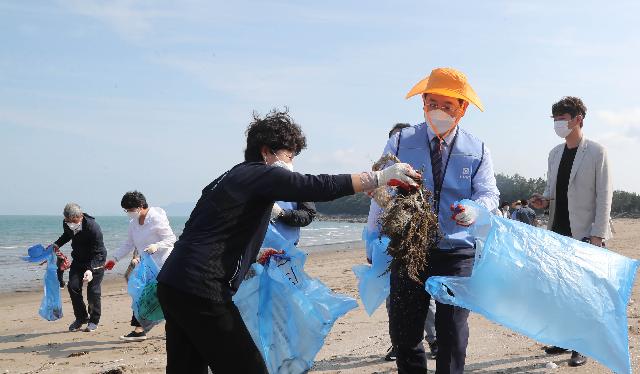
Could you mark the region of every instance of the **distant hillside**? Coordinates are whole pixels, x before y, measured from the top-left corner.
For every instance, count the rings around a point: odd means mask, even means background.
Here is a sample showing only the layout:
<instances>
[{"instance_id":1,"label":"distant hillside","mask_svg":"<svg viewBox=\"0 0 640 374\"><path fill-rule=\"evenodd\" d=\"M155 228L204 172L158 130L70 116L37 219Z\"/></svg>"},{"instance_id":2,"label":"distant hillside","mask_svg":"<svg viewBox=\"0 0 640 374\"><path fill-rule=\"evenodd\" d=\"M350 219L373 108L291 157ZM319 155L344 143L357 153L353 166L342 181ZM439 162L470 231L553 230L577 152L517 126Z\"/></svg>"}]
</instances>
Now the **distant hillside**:
<instances>
[{"instance_id":1,"label":"distant hillside","mask_svg":"<svg viewBox=\"0 0 640 374\"><path fill-rule=\"evenodd\" d=\"M370 202L370 198L364 193L359 193L354 195L344 197L328 202L317 202L316 205L318 212L325 215L368 215Z\"/></svg>"}]
</instances>

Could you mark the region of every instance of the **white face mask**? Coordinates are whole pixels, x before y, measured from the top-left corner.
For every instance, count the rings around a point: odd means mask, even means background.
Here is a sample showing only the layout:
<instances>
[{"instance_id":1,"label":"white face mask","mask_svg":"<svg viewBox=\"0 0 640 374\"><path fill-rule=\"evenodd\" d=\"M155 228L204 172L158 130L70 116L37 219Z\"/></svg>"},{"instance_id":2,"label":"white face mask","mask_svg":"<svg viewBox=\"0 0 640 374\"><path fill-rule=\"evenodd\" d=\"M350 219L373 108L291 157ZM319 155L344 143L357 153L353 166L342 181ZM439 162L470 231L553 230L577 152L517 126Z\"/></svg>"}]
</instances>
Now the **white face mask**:
<instances>
[{"instance_id":1,"label":"white face mask","mask_svg":"<svg viewBox=\"0 0 640 374\"><path fill-rule=\"evenodd\" d=\"M140 211L138 210L131 212L128 211L127 214L128 217L133 220L138 219L140 215Z\"/></svg>"},{"instance_id":2,"label":"white face mask","mask_svg":"<svg viewBox=\"0 0 640 374\"><path fill-rule=\"evenodd\" d=\"M557 135L562 138L566 138L572 131L573 130L568 127L568 121L566 120L556 120L558 121L554 121L554 129Z\"/></svg>"},{"instance_id":3,"label":"white face mask","mask_svg":"<svg viewBox=\"0 0 640 374\"><path fill-rule=\"evenodd\" d=\"M66 222L66 224L69 228L70 229L75 232L79 230L81 227L81 223Z\"/></svg>"},{"instance_id":4,"label":"white face mask","mask_svg":"<svg viewBox=\"0 0 640 374\"><path fill-rule=\"evenodd\" d=\"M425 121L431 125L433 130L440 136L444 135L448 130L452 129L455 125L455 119L445 112L439 109L435 110L432 110L425 114Z\"/></svg>"},{"instance_id":5,"label":"white face mask","mask_svg":"<svg viewBox=\"0 0 640 374\"><path fill-rule=\"evenodd\" d=\"M272 166L281 167L293 172L294 168L292 163L287 163L283 161L278 158L278 160L273 163Z\"/></svg>"}]
</instances>

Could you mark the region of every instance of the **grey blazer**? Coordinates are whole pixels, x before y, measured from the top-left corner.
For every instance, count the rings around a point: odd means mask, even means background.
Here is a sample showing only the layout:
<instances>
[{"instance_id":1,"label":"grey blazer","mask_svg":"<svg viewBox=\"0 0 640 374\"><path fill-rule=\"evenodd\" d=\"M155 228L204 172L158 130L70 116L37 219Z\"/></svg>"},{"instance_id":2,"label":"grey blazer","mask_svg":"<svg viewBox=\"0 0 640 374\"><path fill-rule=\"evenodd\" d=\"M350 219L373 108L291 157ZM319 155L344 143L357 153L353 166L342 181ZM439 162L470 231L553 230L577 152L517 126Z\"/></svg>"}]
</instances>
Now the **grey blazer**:
<instances>
[{"instance_id":1,"label":"grey blazer","mask_svg":"<svg viewBox=\"0 0 640 374\"><path fill-rule=\"evenodd\" d=\"M585 237L595 236L608 239L612 236L609 222L612 198L613 193L608 164L607 154L605 148L597 142L587 139L583 136L578 147L571 171L567 195L570 224L573 238L580 240ZM549 210L550 214L548 228L552 228L555 212L556 184L558 171L565 144L565 142L553 148L549 154L547 180L544 196L551 199Z\"/></svg>"}]
</instances>

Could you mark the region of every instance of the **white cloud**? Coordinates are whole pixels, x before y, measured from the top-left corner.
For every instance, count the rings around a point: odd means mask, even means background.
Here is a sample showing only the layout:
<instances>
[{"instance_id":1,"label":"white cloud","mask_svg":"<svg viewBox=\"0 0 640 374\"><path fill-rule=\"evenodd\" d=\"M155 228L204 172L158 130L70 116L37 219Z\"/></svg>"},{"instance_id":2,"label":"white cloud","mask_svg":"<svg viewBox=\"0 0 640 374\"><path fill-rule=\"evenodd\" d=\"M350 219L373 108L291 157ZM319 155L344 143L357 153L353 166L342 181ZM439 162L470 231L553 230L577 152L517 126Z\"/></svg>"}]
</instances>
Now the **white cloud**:
<instances>
[{"instance_id":1,"label":"white cloud","mask_svg":"<svg viewBox=\"0 0 640 374\"><path fill-rule=\"evenodd\" d=\"M152 29L153 19L168 14L157 9L151 9L150 5L155 4L153 1L117 0L108 1L62 0L61 2L69 9L78 14L85 16L93 17L101 20L110 26L124 38L130 40L140 40L146 36Z\"/></svg>"},{"instance_id":2,"label":"white cloud","mask_svg":"<svg viewBox=\"0 0 640 374\"><path fill-rule=\"evenodd\" d=\"M634 142L640 140L640 108L632 108L627 110L619 111L604 110L595 112L595 116L597 120L606 126L609 131L602 135L605 136L609 139L618 142L623 142L630 141Z\"/></svg>"}]
</instances>

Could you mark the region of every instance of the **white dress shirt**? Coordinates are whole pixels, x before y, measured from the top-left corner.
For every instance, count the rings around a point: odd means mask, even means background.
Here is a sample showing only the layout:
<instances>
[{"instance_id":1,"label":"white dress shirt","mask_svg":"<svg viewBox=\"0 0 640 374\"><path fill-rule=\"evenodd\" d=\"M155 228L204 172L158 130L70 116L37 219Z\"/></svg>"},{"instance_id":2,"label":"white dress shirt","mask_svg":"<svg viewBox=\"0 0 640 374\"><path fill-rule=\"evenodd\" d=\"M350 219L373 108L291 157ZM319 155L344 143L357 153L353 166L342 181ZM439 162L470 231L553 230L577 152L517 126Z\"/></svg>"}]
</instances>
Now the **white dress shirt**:
<instances>
[{"instance_id":1,"label":"white dress shirt","mask_svg":"<svg viewBox=\"0 0 640 374\"><path fill-rule=\"evenodd\" d=\"M138 219L133 219L129 222L128 231L128 238L114 253L111 257L118 261L136 249L140 252L144 251L149 245L154 244L158 247L156 252L151 255L158 267L162 267L166 259L172 251L176 238L171 228L166 214L163 209L156 207L150 207L145 218L144 223L140 225Z\"/></svg>"}]
</instances>

